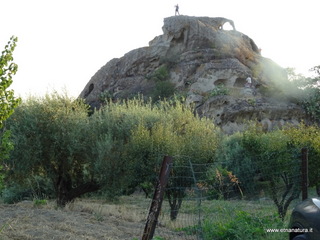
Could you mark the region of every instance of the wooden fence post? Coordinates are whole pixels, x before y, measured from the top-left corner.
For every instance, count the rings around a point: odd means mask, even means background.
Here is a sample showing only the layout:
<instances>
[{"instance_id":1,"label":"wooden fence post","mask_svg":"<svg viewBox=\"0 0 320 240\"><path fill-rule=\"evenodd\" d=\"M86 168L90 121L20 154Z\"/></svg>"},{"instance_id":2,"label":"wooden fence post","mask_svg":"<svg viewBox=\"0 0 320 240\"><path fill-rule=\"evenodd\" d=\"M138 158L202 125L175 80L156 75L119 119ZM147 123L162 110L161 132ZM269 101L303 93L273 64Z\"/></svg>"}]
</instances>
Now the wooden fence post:
<instances>
[{"instance_id":1,"label":"wooden fence post","mask_svg":"<svg viewBox=\"0 0 320 240\"><path fill-rule=\"evenodd\" d=\"M149 212L147 219L147 220L142 238L142 240L151 240L153 237L155 230L159 214L160 214L161 207L165 190L168 180L172 164L172 157L166 156L165 156L163 160L159 176L159 179L156 186Z\"/></svg>"}]
</instances>

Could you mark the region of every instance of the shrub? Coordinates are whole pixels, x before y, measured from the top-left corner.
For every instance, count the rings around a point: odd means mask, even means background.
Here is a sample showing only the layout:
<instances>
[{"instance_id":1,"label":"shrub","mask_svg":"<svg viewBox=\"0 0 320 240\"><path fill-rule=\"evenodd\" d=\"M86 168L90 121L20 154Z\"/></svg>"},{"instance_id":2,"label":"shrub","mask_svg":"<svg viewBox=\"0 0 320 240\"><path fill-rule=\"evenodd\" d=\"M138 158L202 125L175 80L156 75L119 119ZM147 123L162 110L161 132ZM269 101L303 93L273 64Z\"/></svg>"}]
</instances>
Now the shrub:
<instances>
[{"instance_id":1,"label":"shrub","mask_svg":"<svg viewBox=\"0 0 320 240\"><path fill-rule=\"evenodd\" d=\"M32 192L31 190L21 186L21 185L16 184L12 184L12 185L5 188L2 192L2 198L4 203L8 204L12 204L28 199L32 199Z\"/></svg>"},{"instance_id":2,"label":"shrub","mask_svg":"<svg viewBox=\"0 0 320 240\"><path fill-rule=\"evenodd\" d=\"M156 82L155 88L153 90L151 94L153 100L156 101L160 99L161 100L166 99L164 98L169 98L174 95L175 91L175 85L169 81L158 81L160 82Z\"/></svg>"},{"instance_id":3,"label":"shrub","mask_svg":"<svg viewBox=\"0 0 320 240\"><path fill-rule=\"evenodd\" d=\"M221 84L217 86L209 93L209 97L219 96L224 95L228 95L229 93L229 89L227 88L222 84Z\"/></svg>"},{"instance_id":4,"label":"shrub","mask_svg":"<svg viewBox=\"0 0 320 240\"><path fill-rule=\"evenodd\" d=\"M267 239L267 234L269 234L265 231L266 225L269 228L280 228L284 225L276 215L266 216L257 216L244 211L238 211L233 219L226 221L213 222L208 218L204 220L202 227L203 237L205 240L209 240L213 239L220 240L230 239L235 240L250 239L254 240L261 239Z\"/></svg>"},{"instance_id":5,"label":"shrub","mask_svg":"<svg viewBox=\"0 0 320 240\"><path fill-rule=\"evenodd\" d=\"M301 149L297 144L293 144L293 139L284 130L276 130L272 132L263 132L261 126L256 125L244 132L226 138L222 144L217 158L224 162L226 170L233 172L239 179L241 187L247 196L253 195L258 196L258 193L264 191L274 202L277 208L280 217L284 219L290 203L299 196L300 190L300 158L299 154ZM302 136L298 141L302 141Z\"/></svg>"},{"instance_id":6,"label":"shrub","mask_svg":"<svg viewBox=\"0 0 320 240\"><path fill-rule=\"evenodd\" d=\"M152 80L155 81L155 82L168 80L169 76L169 72L168 68L166 64L165 64L161 66L148 76L147 78Z\"/></svg>"},{"instance_id":7,"label":"shrub","mask_svg":"<svg viewBox=\"0 0 320 240\"><path fill-rule=\"evenodd\" d=\"M241 196L243 198L243 194L239 184L241 184L240 183L237 177L230 171L220 166L218 167L212 167L208 169L207 174L206 186L210 189L208 193L211 198L218 199L222 199L227 200L234 191L234 189L237 189Z\"/></svg>"}]
</instances>

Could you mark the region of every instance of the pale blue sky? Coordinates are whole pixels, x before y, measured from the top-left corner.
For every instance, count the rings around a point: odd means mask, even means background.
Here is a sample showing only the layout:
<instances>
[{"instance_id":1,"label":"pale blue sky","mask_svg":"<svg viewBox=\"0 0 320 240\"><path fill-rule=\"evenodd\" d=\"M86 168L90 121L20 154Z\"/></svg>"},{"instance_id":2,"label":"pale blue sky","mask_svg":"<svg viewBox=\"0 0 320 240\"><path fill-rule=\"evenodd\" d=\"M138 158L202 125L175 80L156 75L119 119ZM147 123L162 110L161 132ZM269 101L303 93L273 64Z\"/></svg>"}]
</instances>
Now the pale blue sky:
<instances>
[{"instance_id":1,"label":"pale blue sky","mask_svg":"<svg viewBox=\"0 0 320 240\"><path fill-rule=\"evenodd\" d=\"M118 0L114 1L104 0L0 0L0 52L12 34L20 38L14 54L15 61L19 66L18 72L14 79L13 90L23 97L28 94L42 95L46 92L54 89L61 92L64 87L72 96L77 97L94 73L113 58L117 58L136 48L147 46L149 41L162 33L163 18L174 15L174 5L179 4L180 8L180 14L194 16L224 17L232 19L235 23L237 30L251 37L262 50L262 55L272 59L283 67L295 67L298 72L307 73L308 69L316 65L320 65L320 36L319 32L320 16L319 12L320 0L220 0L184 0L178 1L174 0Z\"/></svg>"}]
</instances>

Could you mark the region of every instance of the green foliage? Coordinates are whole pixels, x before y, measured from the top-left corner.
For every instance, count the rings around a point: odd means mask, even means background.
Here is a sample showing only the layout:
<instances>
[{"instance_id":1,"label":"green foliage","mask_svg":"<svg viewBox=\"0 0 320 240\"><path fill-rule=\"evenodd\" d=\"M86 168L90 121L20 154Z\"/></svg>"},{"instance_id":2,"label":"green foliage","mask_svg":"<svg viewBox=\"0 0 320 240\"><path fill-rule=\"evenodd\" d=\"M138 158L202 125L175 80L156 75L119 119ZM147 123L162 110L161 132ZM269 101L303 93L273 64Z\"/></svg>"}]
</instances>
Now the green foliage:
<instances>
[{"instance_id":1,"label":"green foliage","mask_svg":"<svg viewBox=\"0 0 320 240\"><path fill-rule=\"evenodd\" d=\"M174 95L175 91L175 85L169 81L160 81L155 83L155 87L152 92L151 95L152 99L155 101L160 100L158 99L162 100L166 98L169 98Z\"/></svg>"},{"instance_id":2,"label":"green foliage","mask_svg":"<svg viewBox=\"0 0 320 240\"><path fill-rule=\"evenodd\" d=\"M224 167L235 174L239 179L241 183L241 187L247 195L249 193L255 192L256 188L257 188L256 183L253 177L247 177L250 176L255 176L256 172L256 164L254 164L253 155L252 156L242 144L243 133L236 133L229 136L225 136L220 143L217 153L216 157L216 161L224 163Z\"/></svg>"},{"instance_id":3,"label":"green foliage","mask_svg":"<svg viewBox=\"0 0 320 240\"><path fill-rule=\"evenodd\" d=\"M169 72L168 68L166 64L164 64L157 69L151 74L150 75L149 77L148 75L148 79L150 79L156 82L161 81L163 81L168 80L169 76Z\"/></svg>"},{"instance_id":4,"label":"green foliage","mask_svg":"<svg viewBox=\"0 0 320 240\"><path fill-rule=\"evenodd\" d=\"M20 98L14 98L14 91L8 89L11 85L13 81L12 78L16 73L18 69L18 65L12 62L13 60L13 52L16 46L17 38L15 37L11 37L9 42L5 47L0 56L0 192L3 187L3 178L4 178L2 161L8 157L9 152L13 149L13 145L10 141L10 132L1 130L4 126L5 119L7 120L14 110L19 104L21 100Z\"/></svg>"},{"instance_id":5,"label":"green foliage","mask_svg":"<svg viewBox=\"0 0 320 240\"><path fill-rule=\"evenodd\" d=\"M203 239L208 240L214 239L221 240L229 239L235 240L250 239L254 240L259 239L268 239L268 234L265 230L265 227L268 226L268 228L276 228L283 227L281 222L277 216L261 216L250 214L244 211L238 211L233 219L226 221L213 222L209 219L205 219L202 226L203 235Z\"/></svg>"},{"instance_id":6,"label":"green foliage","mask_svg":"<svg viewBox=\"0 0 320 240\"><path fill-rule=\"evenodd\" d=\"M154 184L159 171L161 162L164 155L180 156L185 155L189 156L199 163L205 163L214 161L215 152L218 145L219 131L209 119L201 119L193 114L193 109L183 104L178 100L174 99L171 101L160 101L155 104L151 102L146 102L141 98L134 99L115 103L111 102L92 116L95 121L95 127L101 123L101 128L100 132L108 133L109 138L113 143L111 149L107 148L102 143L98 148L99 155L94 159L97 159L99 171L105 172L103 182L106 183L104 188L110 196L132 192L138 186L149 186ZM184 158L175 157L175 164L186 164ZM193 182L190 180L184 182L185 187L190 186ZM177 172L173 174L181 174Z\"/></svg>"},{"instance_id":7,"label":"green foliage","mask_svg":"<svg viewBox=\"0 0 320 240\"><path fill-rule=\"evenodd\" d=\"M105 102L103 103L110 101L112 99L112 95L108 90L104 90L106 91L101 92L99 96L100 101Z\"/></svg>"},{"instance_id":8,"label":"green foliage","mask_svg":"<svg viewBox=\"0 0 320 240\"><path fill-rule=\"evenodd\" d=\"M153 237L153 240L165 240L165 238L157 236Z\"/></svg>"},{"instance_id":9,"label":"green foliage","mask_svg":"<svg viewBox=\"0 0 320 240\"><path fill-rule=\"evenodd\" d=\"M0 134L0 156L2 156L2 159L7 159L9 156L10 151L13 150L14 147L11 141L10 142L11 132L9 131L5 131Z\"/></svg>"},{"instance_id":10,"label":"green foliage","mask_svg":"<svg viewBox=\"0 0 320 240\"><path fill-rule=\"evenodd\" d=\"M269 132L262 131L262 127L258 125L252 127L244 132L225 137L220 146L217 155L217 161L222 162L227 170L232 172L239 180L241 188L247 197L258 192L262 191L272 198L278 210L279 216L283 219L291 202L299 196L300 190L300 153L302 147L308 147L311 154L309 156L311 186L319 185L320 177L316 166L319 166L319 128L314 126L308 127L302 124L300 126Z\"/></svg>"},{"instance_id":11,"label":"green foliage","mask_svg":"<svg viewBox=\"0 0 320 240\"><path fill-rule=\"evenodd\" d=\"M7 90L11 85L13 81L12 78L16 73L18 69L17 64L13 63L13 52L16 46L17 38L15 37L11 37L10 40L6 46L4 51L2 51L0 58L0 129L2 128L5 120L12 114L14 110L19 104L21 100L18 97L17 100L14 96L14 90Z\"/></svg>"},{"instance_id":12,"label":"green foliage","mask_svg":"<svg viewBox=\"0 0 320 240\"><path fill-rule=\"evenodd\" d=\"M309 179L309 186L312 187L316 186L320 186L320 174L318 170L318 166L320 165L320 131L319 127L314 125L312 126L308 126L302 123L298 126L284 129L282 132L286 137L290 139L289 143L291 147L299 149L306 147L308 149Z\"/></svg>"},{"instance_id":13,"label":"green foliage","mask_svg":"<svg viewBox=\"0 0 320 240\"><path fill-rule=\"evenodd\" d=\"M175 85L169 81L169 70L167 66L167 64L163 64L157 69L147 77L149 79L155 82L155 86L151 93L151 96L154 101L161 100L172 97L174 95L175 91Z\"/></svg>"},{"instance_id":14,"label":"green foliage","mask_svg":"<svg viewBox=\"0 0 320 240\"><path fill-rule=\"evenodd\" d=\"M208 193L212 198L219 199L223 199L227 200L228 199L230 194L234 190L232 189L237 188L242 196L243 197L242 191L240 187L240 183L237 177L230 171L220 166L218 167L212 167L208 169L207 174L206 186L210 189Z\"/></svg>"},{"instance_id":15,"label":"green foliage","mask_svg":"<svg viewBox=\"0 0 320 240\"><path fill-rule=\"evenodd\" d=\"M266 239L281 240L287 237L288 233L277 233L273 234L267 232L267 229L276 229L287 228L288 224L289 218L286 218L285 221L281 221L278 215L274 210L272 204L268 201L258 202L260 201L231 200L233 201L217 200L212 200L210 201L202 201L201 206L201 220L198 224L180 229L176 230L181 230L190 235L195 235L205 240L218 239L231 239L229 240L238 239ZM198 207L192 211L198 211Z\"/></svg>"},{"instance_id":16,"label":"green foliage","mask_svg":"<svg viewBox=\"0 0 320 240\"><path fill-rule=\"evenodd\" d=\"M222 84L221 84L217 86L209 93L209 97L219 96L224 95L228 95L229 93L229 89L227 88Z\"/></svg>"},{"instance_id":17,"label":"green foliage","mask_svg":"<svg viewBox=\"0 0 320 240\"><path fill-rule=\"evenodd\" d=\"M93 137L90 131L88 117L88 106L79 100L74 100L65 95L60 96L54 93L41 98L35 98L31 97L18 107L8 122L8 126L11 130L15 147L10 158L6 163L10 170L8 180L12 178L21 182L25 181L28 176L43 176L52 181L59 205L63 205L67 202L91 189L94 184L93 173L93 168L94 160L87 153L87 149L91 147Z\"/></svg>"},{"instance_id":18,"label":"green foliage","mask_svg":"<svg viewBox=\"0 0 320 240\"><path fill-rule=\"evenodd\" d=\"M298 97L299 101L306 111L311 117L315 121L318 123L320 122L320 70L320 66L315 66L310 70L316 74L314 77L306 77L300 74L296 74L293 68L287 69L289 79L295 87L295 91L290 94Z\"/></svg>"},{"instance_id":19,"label":"green foliage","mask_svg":"<svg viewBox=\"0 0 320 240\"><path fill-rule=\"evenodd\" d=\"M303 99L302 103L307 112L312 118L314 120L319 123L320 121L320 91L319 86L316 87L311 85L304 89L305 95L304 99Z\"/></svg>"},{"instance_id":20,"label":"green foliage","mask_svg":"<svg viewBox=\"0 0 320 240\"><path fill-rule=\"evenodd\" d=\"M33 206L35 207L39 207L45 205L47 205L47 200L43 199L34 199L33 202Z\"/></svg>"},{"instance_id":21,"label":"green foliage","mask_svg":"<svg viewBox=\"0 0 320 240\"><path fill-rule=\"evenodd\" d=\"M103 143L98 148L100 153L97 157L99 164L99 169L108 172L115 174L116 181L110 178L105 182L118 184L113 188L123 191L126 187L133 188L140 185L146 185L153 184L158 172L161 161L164 155L188 155L195 158L199 162L208 162L213 161L216 148L218 141L218 129L207 119L201 119L193 114L193 110L183 104L179 100L165 101L161 101L156 104L152 104L152 102L146 102L142 98L138 98L119 103L110 103L92 116L96 127L100 121L101 132L108 133L109 140L113 142L114 147L107 151L101 151L106 148ZM126 183L122 182L118 175L126 173ZM116 169L110 169L112 165ZM111 175L105 174L111 178Z\"/></svg>"},{"instance_id":22,"label":"green foliage","mask_svg":"<svg viewBox=\"0 0 320 240\"><path fill-rule=\"evenodd\" d=\"M109 102L101 109L88 116L88 106L81 101L71 99L65 95L59 95L55 93L41 98L30 97L19 107L9 120L8 125L12 133L12 139L16 146L10 157L6 162L8 169L7 181L15 181L19 183L28 182L31 176L46 179L46 181L36 183L42 186L39 196L43 193L47 193L47 181L51 182L55 196L61 205L84 193L89 190L95 191L101 187L104 195L108 198L113 198L119 195L132 192L138 186L152 186L157 175L163 155L187 154L196 158L198 162L204 161L208 162L213 161L218 141L218 131L208 119L201 119L193 114L193 110L183 104L179 100L161 101L156 104L144 101L142 97L115 103Z\"/></svg>"},{"instance_id":23,"label":"green foliage","mask_svg":"<svg viewBox=\"0 0 320 240\"><path fill-rule=\"evenodd\" d=\"M256 100L254 99L247 99L247 101L250 105L255 106L256 104Z\"/></svg>"},{"instance_id":24,"label":"green foliage","mask_svg":"<svg viewBox=\"0 0 320 240\"><path fill-rule=\"evenodd\" d=\"M11 183L10 186L6 186L6 187L2 192L2 199L4 203L9 204L13 204L23 200L30 199L31 199L32 195L32 191L31 193L30 189L27 189L19 184L15 183Z\"/></svg>"},{"instance_id":25,"label":"green foliage","mask_svg":"<svg viewBox=\"0 0 320 240\"><path fill-rule=\"evenodd\" d=\"M10 151L14 150L13 149L13 145L10 139L11 134L10 131L5 131L0 133L0 160L3 159L3 160L8 158L9 156ZM0 193L4 186L3 182L4 178L4 169L2 165L0 164ZM3 175L2 173L3 171Z\"/></svg>"}]
</instances>

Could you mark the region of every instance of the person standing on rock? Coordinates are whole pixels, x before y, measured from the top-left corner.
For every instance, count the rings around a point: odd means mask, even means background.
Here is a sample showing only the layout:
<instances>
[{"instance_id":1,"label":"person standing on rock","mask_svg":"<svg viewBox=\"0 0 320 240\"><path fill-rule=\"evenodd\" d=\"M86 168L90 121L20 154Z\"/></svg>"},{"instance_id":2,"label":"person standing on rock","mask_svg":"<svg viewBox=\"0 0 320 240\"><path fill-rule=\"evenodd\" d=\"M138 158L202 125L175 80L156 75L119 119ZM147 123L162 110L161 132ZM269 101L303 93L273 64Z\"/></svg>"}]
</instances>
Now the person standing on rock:
<instances>
[{"instance_id":1,"label":"person standing on rock","mask_svg":"<svg viewBox=\"0 0 320 240\"><path fill-rule=\"evenodd\" d=\"M252 80L250 76L248 76L246 80L246 84L245 87L252 88Z\"/></svg>"},{"instance_id":2,"label":"person standing on rock","mask_svg":"<svg viewBox=\"0 0 320 240\"><path fill-rule=\"evenodd\" d=\"M179 4L175 5L175 15L180 15L179 10L179 5L177 5Z\"/></svg>"}]
</instances>

